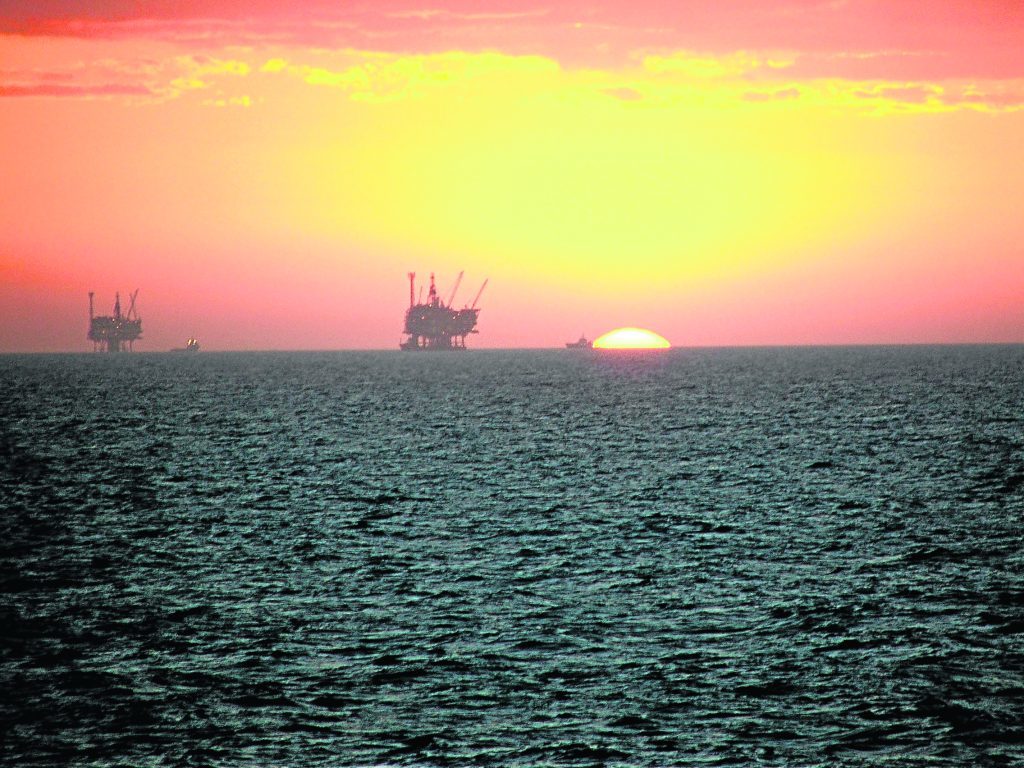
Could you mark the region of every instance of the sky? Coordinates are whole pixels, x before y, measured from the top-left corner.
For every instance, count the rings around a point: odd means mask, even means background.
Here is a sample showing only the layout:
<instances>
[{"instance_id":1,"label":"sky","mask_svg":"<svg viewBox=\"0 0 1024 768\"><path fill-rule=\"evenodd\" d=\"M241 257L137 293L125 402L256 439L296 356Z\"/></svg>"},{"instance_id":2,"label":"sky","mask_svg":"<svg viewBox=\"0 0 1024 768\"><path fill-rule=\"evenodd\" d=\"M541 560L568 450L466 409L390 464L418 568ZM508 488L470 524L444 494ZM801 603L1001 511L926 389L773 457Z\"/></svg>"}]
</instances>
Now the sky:
<instances>
[{"instance_id":1,"label":"sky","mask_svg":"<svg viewBox=\"0 0 1024 768\"><path fill-rule=\"evenodd\" d=\"M424 285L433 271L444 297L464 269L457 307L469 302L487 277L475 347L549 347L625 325L651 328L678 346L1024 341L1024 8L1020 0L580 0L503 3L433 0L355 2L0 0L0 352L87 351L88 291L103 313L136 288L144 330L137 350L162 351L197 336L205 349L397 349L408 299L408 271Z\"/></svg>"}]
</instances>

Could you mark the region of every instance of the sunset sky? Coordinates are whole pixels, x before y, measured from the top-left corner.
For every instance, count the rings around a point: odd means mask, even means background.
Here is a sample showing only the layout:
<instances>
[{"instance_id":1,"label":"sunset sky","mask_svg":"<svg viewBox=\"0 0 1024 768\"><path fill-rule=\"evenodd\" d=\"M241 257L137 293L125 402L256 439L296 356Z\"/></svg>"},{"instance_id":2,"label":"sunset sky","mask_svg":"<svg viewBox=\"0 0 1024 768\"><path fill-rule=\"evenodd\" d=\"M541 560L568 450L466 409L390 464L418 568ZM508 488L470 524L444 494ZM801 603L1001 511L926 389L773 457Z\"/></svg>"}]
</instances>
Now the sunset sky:
<instances>
[{"instance_id":1,"label":"sunset sky","mask_svg":"<svg viewBox=\"0 0 1024 768\"><path fill-rule=\"evenodd\" d=\"M625 325L652 328L676 345L1024 341L1024 4L1017 0L713 0L505 3L416 0L362 3L90 0L51 2L0 2L0 351L87 351L88 290L102 311L138 287L145 350L164 350L196 335L206 349L397 348L408 298L407 272L436 273L443 296L464 268L460 305L489 277L474 347L551 346Z\"/></svg>"}]
</instances>

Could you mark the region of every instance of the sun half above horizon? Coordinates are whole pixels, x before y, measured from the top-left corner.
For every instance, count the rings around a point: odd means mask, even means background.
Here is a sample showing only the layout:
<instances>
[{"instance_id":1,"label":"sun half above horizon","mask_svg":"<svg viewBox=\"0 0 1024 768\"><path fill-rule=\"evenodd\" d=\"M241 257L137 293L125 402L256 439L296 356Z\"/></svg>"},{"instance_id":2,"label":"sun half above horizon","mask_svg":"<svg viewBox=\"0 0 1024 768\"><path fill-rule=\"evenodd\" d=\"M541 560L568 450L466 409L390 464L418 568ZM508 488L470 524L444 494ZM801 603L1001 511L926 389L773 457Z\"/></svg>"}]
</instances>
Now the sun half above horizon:
<instances>
[{"instance_id":1,"label":"sun half above horizon","mask_svg":"<svg viewBox=\"0 0 1024 768\"><path fill-rule=\"evenodd\" d=\"M662 336L650 330L633 327L623 327L607 332L596 339L593 344L594 349L667 349L671 347L670 342Z\"/></svg>"}]
</instances>

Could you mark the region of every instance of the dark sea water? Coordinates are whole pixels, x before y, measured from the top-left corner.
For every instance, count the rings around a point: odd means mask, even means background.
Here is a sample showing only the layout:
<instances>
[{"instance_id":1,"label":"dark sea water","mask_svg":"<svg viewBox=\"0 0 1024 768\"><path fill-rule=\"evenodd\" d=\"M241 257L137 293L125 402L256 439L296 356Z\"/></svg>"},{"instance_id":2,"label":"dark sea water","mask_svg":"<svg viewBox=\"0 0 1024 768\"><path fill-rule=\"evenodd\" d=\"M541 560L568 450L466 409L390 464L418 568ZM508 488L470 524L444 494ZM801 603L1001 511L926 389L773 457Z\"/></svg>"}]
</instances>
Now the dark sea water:
<instances>
[{"instance_id":1,"label":"dark sea water","mask_svg":"<svg viewBox=\"0 0 1024 768\"><path fill-rule=\"evenodd\" d=\"M0 356L0 710L3 765L560 766L624 765L1024 766L1024 346L693 350L616 354L582 352L164 354Z\"/></svg>"}]
</instances>

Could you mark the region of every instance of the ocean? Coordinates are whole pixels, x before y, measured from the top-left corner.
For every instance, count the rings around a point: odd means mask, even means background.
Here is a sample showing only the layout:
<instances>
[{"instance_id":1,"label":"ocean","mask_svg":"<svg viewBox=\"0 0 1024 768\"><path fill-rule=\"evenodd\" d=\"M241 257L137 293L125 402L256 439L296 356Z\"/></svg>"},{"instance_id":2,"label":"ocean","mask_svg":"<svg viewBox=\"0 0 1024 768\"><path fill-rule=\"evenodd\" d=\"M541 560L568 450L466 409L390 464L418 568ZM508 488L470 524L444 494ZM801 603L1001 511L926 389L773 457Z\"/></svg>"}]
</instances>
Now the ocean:
<instances>
[{"instance_id":1,"label":"ocean","mask_svg":"<svg viewBox=\"0 0 1024 768\"><path fill-rule=\"evenodd\" d=\"M598 766L757 765L814 766L1024 766L1024 346L721 349L620 353L562 350L415 354L388 352L11 355L0 357L0 763L15 766Z\"/></svg>"}]
</instances>

